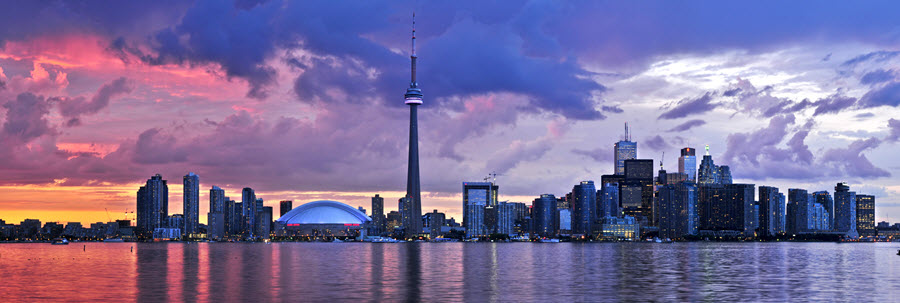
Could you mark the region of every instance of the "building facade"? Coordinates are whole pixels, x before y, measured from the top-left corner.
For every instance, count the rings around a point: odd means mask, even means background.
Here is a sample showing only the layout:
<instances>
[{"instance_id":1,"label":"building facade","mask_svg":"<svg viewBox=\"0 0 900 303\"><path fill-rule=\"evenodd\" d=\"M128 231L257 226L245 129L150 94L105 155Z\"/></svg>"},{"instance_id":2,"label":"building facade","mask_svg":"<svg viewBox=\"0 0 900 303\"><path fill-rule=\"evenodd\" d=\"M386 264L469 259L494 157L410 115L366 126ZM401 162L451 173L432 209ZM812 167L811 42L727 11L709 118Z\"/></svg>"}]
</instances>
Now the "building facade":
<instances>
[{"instance_id":1,"label":"building facade","mask_svg":"<svg viewBox=\"0 0 900 303\"><path fill-rule=\"evenodd\" d=\"M199 234L199 177L192 172L190 172L183 177L183 214L185 219L182 228L185 235L195 235Z\"/></svg>"}]
</instances>

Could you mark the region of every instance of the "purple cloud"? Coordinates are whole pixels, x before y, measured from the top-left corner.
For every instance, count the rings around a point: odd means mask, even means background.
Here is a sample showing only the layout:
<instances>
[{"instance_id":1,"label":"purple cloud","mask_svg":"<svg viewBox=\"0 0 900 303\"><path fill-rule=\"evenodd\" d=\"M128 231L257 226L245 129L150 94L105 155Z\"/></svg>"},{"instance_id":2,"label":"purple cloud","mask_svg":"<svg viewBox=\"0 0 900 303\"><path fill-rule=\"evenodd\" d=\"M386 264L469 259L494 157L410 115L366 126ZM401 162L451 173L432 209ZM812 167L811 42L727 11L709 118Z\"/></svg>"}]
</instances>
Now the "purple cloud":
<instances>
[{"instance_id":1,"label":"purple cloud","mask_svg":"<svg viewBox=\"0 0 900 303\"><path fill-rule=\"evenodd\" d=\"M651 137L644 140L644 145L648 147L653 150L660 151L671 149L672 147L668 142L659 135Z\"/></svg>"},{"instance_id":2,"label":"purple cloud","mask_svg":"<svg viewBox=\"0 0 900 303\"><path fill-rule=\"evenodd\" d=\"M718 106L711 101L714 96L714 93L707 92L703 96L693 99L683 99L674 104L665 106L661 109L669 109L660 115L657 119L673 119L682 118L691 115L701 114L715 109Z\"/></svg>"},{"instance_id":3,"label":"purple cloud","mask_svg":"<svg viewBox=\"0 0 900 303\"><path fill-rule=\"evenodd\" d=\"M79 116L86 114L93 114L108 106L111 99L115 97L130 93L133 89L126 78L122 77L103 85L88 102L84 97L68 98L58 97L53 100L59 102L59 109L62 116L68 118L67 126L75 126L80 124L79 120Z\"/></svg>"},{"instance_id":4,"label":"purple cloud","mask_svg":"<svg viewBox=\"0 0 900 303\"><path fill-rule=\"evenodd\" d=\"M860 78L860 83L865 84L876 84L893 80L894 79L894 75L892 70L877 69L877 70L872 71L865 74Z\"/></svg>"},{"instance_id":5,"label":"purple cloud","mask_svg":"<svg viewBox=\"0 0 900 303\"><path fill-rule=\"evenodd\" d=\"M698 119L693 119L695 120L690 120L686 122L676 126L666 132L681 132L686 131L692 128L701 126L706 124L706 122L702 120Z\"/></svg>"},{"instance_id":6,"label":"purple cloud","mask_svg":"<svg viewBox=\"0 0 900 303\"><path fill-rule=\"evenodd\" d=\"M885 140L885 141L890 142L897 142L900 138L900 120L895 119L891 118L893 119L889 119L888 123L889 131L889 135Z\"/></svg>"},{"instance_id":7,"label":"purple cloud","mask_svg":"<svg viewBox=\"0 0 900 303\"><path fill-rule=\"evenodd\" d=\"M789 139L786 148L779 147L790 132L795 120L792 115L772 117L768 126L749 133L733 133L727 137L727 149L723 157L723 164L731 165L733 173L744 178L762 180L772 178L776 179L819 180L836 177L854 177L867 178L888 177L891 173L873 165L863 153L879 146L881 142L878 138L861 139L853 142L845 148L833 148L827 150L816 159L805 142L813 125L811 121L800 127Z\"/></svg>"},{"instance_id":8,"label":"purple cloud","mask_svg":"<svg viewBox=\"0 0 900 303\"><path fill-rule=\"evenodd\" d=\"M896 106L900 105L900 82L890 82L878 88L876 88L866 93L859 101L860 106L865 107L874 107L887 105L896 107Z\"/></svg>"},{"instance_id":9,"label":"purple cloud","mask_svg":"<svg viewBox=\"0 0 900 303\"><path fill-rule=\"evenodd\" d=\"M2 106L7 110L6 119L3 125L3 133L4 137L20 142L26 143L44 135L56 133L45 117L49 112L50 108L49 104L43 97L35 95L31 93L21 93L13 100L7 102ZM4 144L11 144L9 141Z\"/></svg>"}]
</instances>

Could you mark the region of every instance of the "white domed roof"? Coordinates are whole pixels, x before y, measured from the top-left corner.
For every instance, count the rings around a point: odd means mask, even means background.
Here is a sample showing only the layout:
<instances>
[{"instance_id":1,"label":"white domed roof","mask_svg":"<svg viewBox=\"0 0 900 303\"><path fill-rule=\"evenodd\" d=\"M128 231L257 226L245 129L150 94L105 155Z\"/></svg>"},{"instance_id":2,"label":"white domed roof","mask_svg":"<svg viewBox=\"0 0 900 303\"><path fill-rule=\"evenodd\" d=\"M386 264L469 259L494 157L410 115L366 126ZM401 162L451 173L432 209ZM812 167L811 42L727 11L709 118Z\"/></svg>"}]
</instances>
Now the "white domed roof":
<instances>
[{"instance_id":1,"label":"white domed roof","mask_svg":"<svg viewBox=\"0 0 900 303\"><path fill-rule=\"evenodd\" d=\"M325 200L320 200L311 202L298 206L287 213L277 220L285 224L362 224L372 220L359 210L346 204L335 201Z\"/></svg>"}]
</instances>

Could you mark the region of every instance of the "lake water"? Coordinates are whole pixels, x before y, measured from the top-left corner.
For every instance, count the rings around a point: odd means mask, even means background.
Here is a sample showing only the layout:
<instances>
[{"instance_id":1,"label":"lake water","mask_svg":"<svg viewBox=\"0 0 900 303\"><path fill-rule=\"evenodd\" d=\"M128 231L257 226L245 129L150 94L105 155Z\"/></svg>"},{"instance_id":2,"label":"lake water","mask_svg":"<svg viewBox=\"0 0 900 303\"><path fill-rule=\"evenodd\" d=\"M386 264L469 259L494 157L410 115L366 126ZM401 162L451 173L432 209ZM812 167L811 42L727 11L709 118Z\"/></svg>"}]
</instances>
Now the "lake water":
<instances>
[{"instance_id":1,"label":"lake water","mask_svg":"<svg viewBox=\"0 0 900 303\"><path fill-rule=\"evenodd\" d=\"M900 243L702 243L398 243L394 244L340 243L75 243L65 246L45 244L0 244L0 302L63 301L214 301L266 302L271 301L333 302L354 301L539 301L543 302L574 301L893 301L900 300Z\"/></svg>"}]
</instances>

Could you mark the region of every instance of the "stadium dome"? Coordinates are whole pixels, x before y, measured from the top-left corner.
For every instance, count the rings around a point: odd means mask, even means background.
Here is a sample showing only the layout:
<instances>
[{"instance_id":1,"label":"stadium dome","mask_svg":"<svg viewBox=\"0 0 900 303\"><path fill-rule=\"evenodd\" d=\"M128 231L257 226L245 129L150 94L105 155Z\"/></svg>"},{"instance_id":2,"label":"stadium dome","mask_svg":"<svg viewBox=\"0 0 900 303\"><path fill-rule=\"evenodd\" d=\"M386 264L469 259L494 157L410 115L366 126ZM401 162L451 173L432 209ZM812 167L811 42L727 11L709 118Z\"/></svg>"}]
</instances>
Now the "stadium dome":
<instances>
[{"instance_id":1,"label":"stadium dome","mask_svg":"<svg viewBox=\"0 0 900 303\"><path fill-rule=\"evenodd\" d=\"M341 202L326 200L320 200L307 203L299 206L288 212L277 220L279 222L288 226L307 225L335 224L352 225L362 225L372 220L364 213L355 208Z\"/></svg>"}]
</instances>

